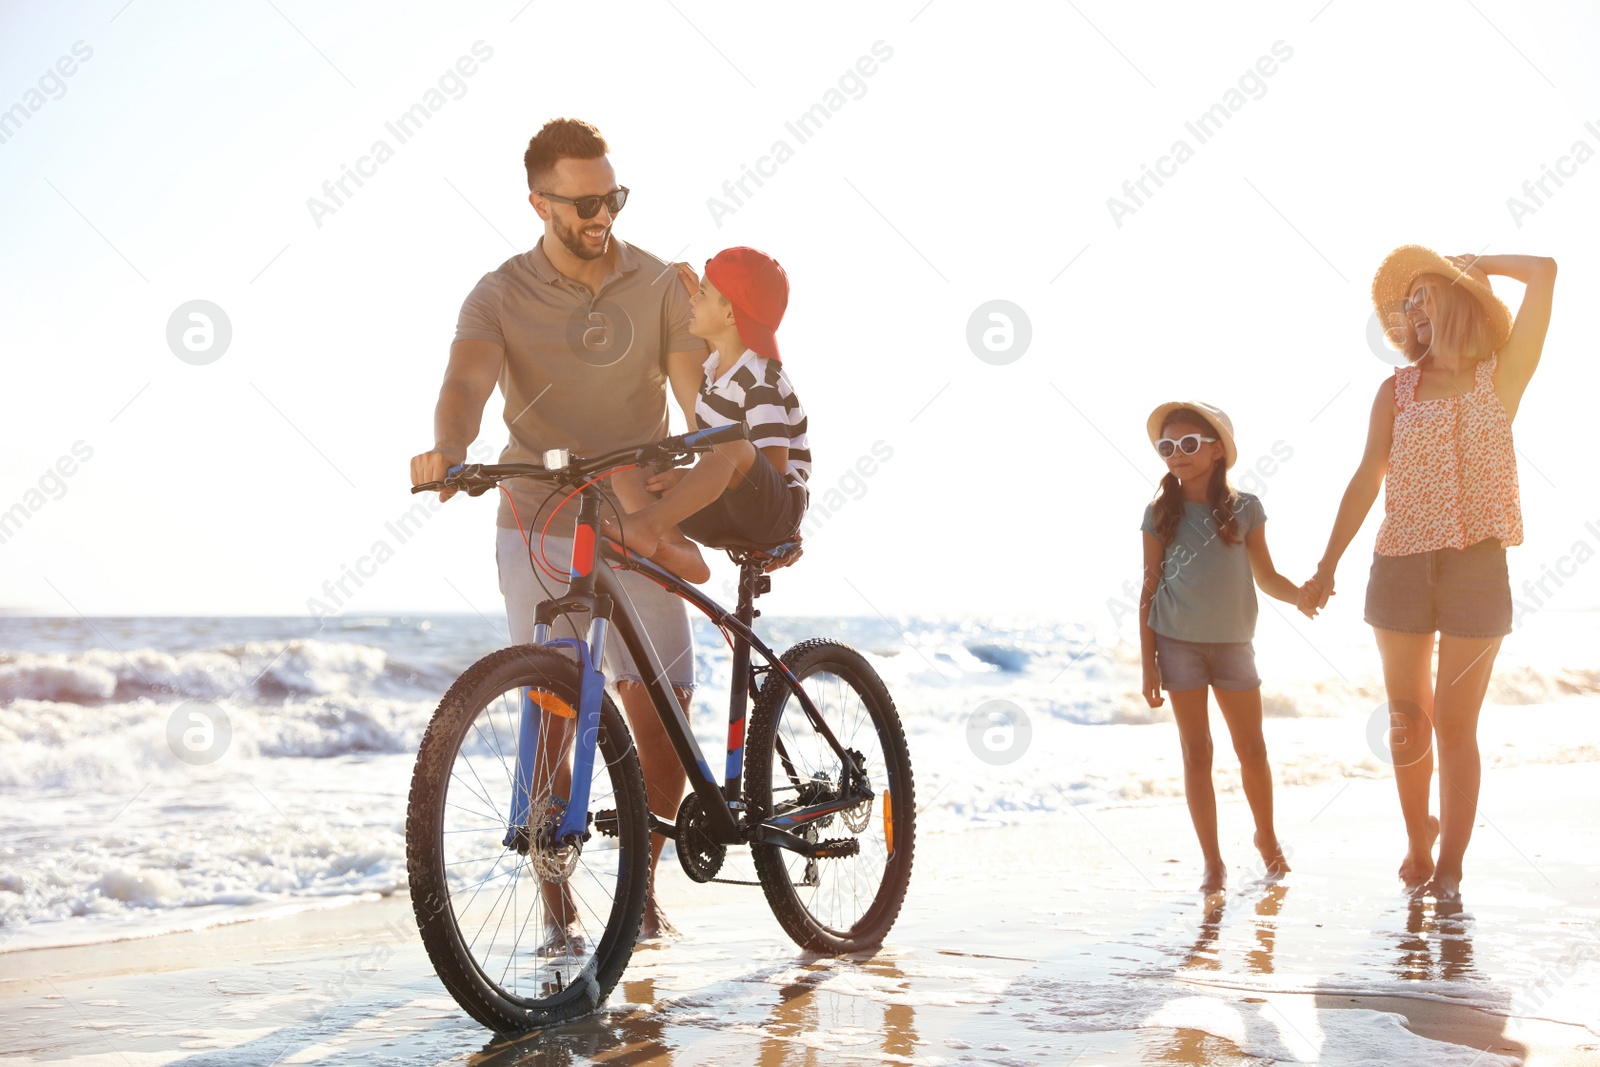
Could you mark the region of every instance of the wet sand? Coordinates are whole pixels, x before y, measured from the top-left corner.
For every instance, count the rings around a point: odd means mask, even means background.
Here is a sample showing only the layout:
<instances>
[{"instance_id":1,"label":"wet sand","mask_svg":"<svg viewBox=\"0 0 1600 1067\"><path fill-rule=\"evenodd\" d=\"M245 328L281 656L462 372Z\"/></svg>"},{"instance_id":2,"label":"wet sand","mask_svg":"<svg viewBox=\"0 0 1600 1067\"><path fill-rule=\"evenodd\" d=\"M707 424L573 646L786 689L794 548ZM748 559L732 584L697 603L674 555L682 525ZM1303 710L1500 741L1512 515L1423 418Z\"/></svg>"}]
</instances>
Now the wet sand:
<instances>
[{"instance_id":1,"label":"wet sand","mask_svg":"<svg viewBox=\"0 0 1600 1067\"><path fill-rule=\"evenodd\" d=\"M638 952L605 1011L591 1020L515 1040L497 1040L463 1014L433 977L403 896L131 942L0 954L0 1056L13 1063L242 1065L251 1064L757 1064L910 1063L1083 1064L1575 1064L1600 1062L1600 832L1595 816L1600 764L1491 770L1469 861L1465 912L1449 916L1405 900L1392 876L1402 848L1392 781L1362 779L1278 792L1279 826L1296 870L1276 885L1251 870L1249 813L1240 800L1220 804L1231 889L1209 899L1194 890L1200 865L1184 807L1168 803L1093 810L1065 807L1032 825L923 836L907 907L884 949L867 958L829 959L800 954L775 925L758 888L693 884L664 862L661 895L683 938Z\"/></svg>"}]
</instances>

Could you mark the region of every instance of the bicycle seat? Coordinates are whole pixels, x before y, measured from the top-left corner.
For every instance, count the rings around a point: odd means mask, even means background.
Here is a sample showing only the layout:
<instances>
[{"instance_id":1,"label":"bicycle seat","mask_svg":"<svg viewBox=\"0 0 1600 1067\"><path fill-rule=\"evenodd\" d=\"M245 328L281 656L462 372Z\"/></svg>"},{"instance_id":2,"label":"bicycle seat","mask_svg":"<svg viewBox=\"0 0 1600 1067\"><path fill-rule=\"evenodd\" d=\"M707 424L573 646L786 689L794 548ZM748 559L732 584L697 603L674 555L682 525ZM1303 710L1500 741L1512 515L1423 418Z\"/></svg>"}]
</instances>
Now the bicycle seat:
<instances>
[{"instance_id":1,"label":"bicycle seat","mask_svg":"<svg viewBox=\"0 0 1600 1067\"><path fill-rule=\"evenodd\" d=\"M795 554L801 549L801 542L797 540L783 542L777 545L766 545L730 537L725 537L703 542L704 547L726 551L734 562L741 565L747 561L762 563L780 561L786 559Z\"/></svg>"}]
</instances>

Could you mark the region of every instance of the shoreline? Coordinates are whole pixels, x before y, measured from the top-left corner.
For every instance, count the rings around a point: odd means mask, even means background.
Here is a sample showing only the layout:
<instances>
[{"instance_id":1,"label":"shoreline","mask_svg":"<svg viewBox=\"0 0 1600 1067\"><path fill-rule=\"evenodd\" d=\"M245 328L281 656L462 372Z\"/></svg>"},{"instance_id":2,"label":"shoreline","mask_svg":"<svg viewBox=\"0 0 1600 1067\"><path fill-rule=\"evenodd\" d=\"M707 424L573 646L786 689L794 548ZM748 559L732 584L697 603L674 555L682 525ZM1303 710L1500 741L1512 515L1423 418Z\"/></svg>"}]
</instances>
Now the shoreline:
<instances>
[{"instance_id":1,"label":"shoreline","mask_svg":"<svg viewBox=\"0 0 1600 1067\"><path fill-rule=\"evenodd\" d=\"M1338 788L1290 787L1277 790L1280 829L1296 869L1278 885L1250 878L1246 865L1250 817L1241 800L1218 803L1234 887L1210 903L1195 890L1199 859L1181 802L1065 810L1051 823L922 835L907 908L881 951L839 960L800 953L777 928L758 888L690 884L667 858L661 873L660 898L684 937L665 946L639 948L604 1012L576 1024L501 1042L464 1015L432 976L404 895L116 943L7 952L0 984L0 1054L16 1062L181 1064L509 1062L536 1051L574 1062L783 1064L803 1046L832 1062L961 1063L1135 1063L1381 1062L1575 1064L1600 1054L1600 933L1600 832L1569 805L1554 823L1530 786L1552 795L1585 796L1600 766L1577 764L1510 769L1491 774L1467 872L1467 914L1453 918L1408 905L1391 876L1403 841L1390 781L1349 779Z\"/></svg>"}]
</instances>

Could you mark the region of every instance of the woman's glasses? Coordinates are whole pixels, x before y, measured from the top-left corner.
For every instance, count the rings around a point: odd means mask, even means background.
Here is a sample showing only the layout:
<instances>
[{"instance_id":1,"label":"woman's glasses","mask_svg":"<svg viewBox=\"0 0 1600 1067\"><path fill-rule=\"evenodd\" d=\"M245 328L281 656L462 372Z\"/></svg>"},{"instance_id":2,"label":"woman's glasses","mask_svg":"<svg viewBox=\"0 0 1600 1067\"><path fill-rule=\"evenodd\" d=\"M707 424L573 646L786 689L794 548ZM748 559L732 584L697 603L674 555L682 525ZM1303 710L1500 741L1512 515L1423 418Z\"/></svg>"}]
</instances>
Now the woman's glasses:
<instances>
[{"instance_id":1,"label":"woman's glasses","mask_svg":"<svg viewBox=\"0 0 1600 1067\"><path fill-rule=\"evenodd\" d=\"M1214 437L1204 436L1197 434L1187 434L1177 439L1163 438L1156 442L1156 447L1159 455L1163 458L1170 458L1176 451L1180 451L1185 455L1193 455L1198 451L1202 443L1215 443L1218 439Z\"/></svg>"},{"instance_id":2,"label":"woman's glasses","mask_svg":"<svg viewBox=\"0 0 1600 1067\"><path fill-rule=\"evenodd\" d=\"M629 193L628 187L620 187L606 194L569 198L546 192L537 194L549 200L574 206L578 217L585 220L593 218L598 214L603 203L613 215L621 211L627 200Z\"/></svg>"},{"instance_id":3,"label":"woman's glasses","mask_svg":"<svg viewBox=\"0 0 1600 1067\"><path fill-rule=\"evenodd\" d=\"M1421 310L1424 305L1427 294L1427 286L1423 285L1418 287L1415 293L1403 301L1403 311L1408 314L1414 309Z\"/></svg>"}]
</instances>

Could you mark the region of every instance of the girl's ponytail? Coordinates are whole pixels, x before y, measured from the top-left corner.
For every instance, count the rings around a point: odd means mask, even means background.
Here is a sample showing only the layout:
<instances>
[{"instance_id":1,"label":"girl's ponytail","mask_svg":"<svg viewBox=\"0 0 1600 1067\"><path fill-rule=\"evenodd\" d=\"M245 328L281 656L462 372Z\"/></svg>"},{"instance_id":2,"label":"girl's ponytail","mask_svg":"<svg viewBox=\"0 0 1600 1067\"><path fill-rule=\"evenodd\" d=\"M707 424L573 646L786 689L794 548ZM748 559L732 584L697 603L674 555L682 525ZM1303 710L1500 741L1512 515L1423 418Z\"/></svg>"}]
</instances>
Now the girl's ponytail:
<instances>
[{"instance_id":1,"label":"girl's ponytail","mask_svg":"<svg viewBox=\"0 0 1600 1067\"><path fill-rule=\"evenodd\" d=\"M1238 545L1242 540L1239 531L1239 524L1236 512L1238 501L1237 493L1229 483L1225 464L1219 462L1213 466L1208 486L1207 497L1212 519L1216 525L1217 533L1227 545Z\"/></svg>"},{"instance_id":2,"label":"girl's ponytail","mask_svg":"<svg viewBox=\"0 0 1600 1067\"><path fill-rule=\"evenodd\" d=\"M1157 496L1153 502L1155 535L1163 546L1170 546L1185 512L1185 503L1180 480L1169 470L1162 478Z\"/></svg>"}]
</instances>

